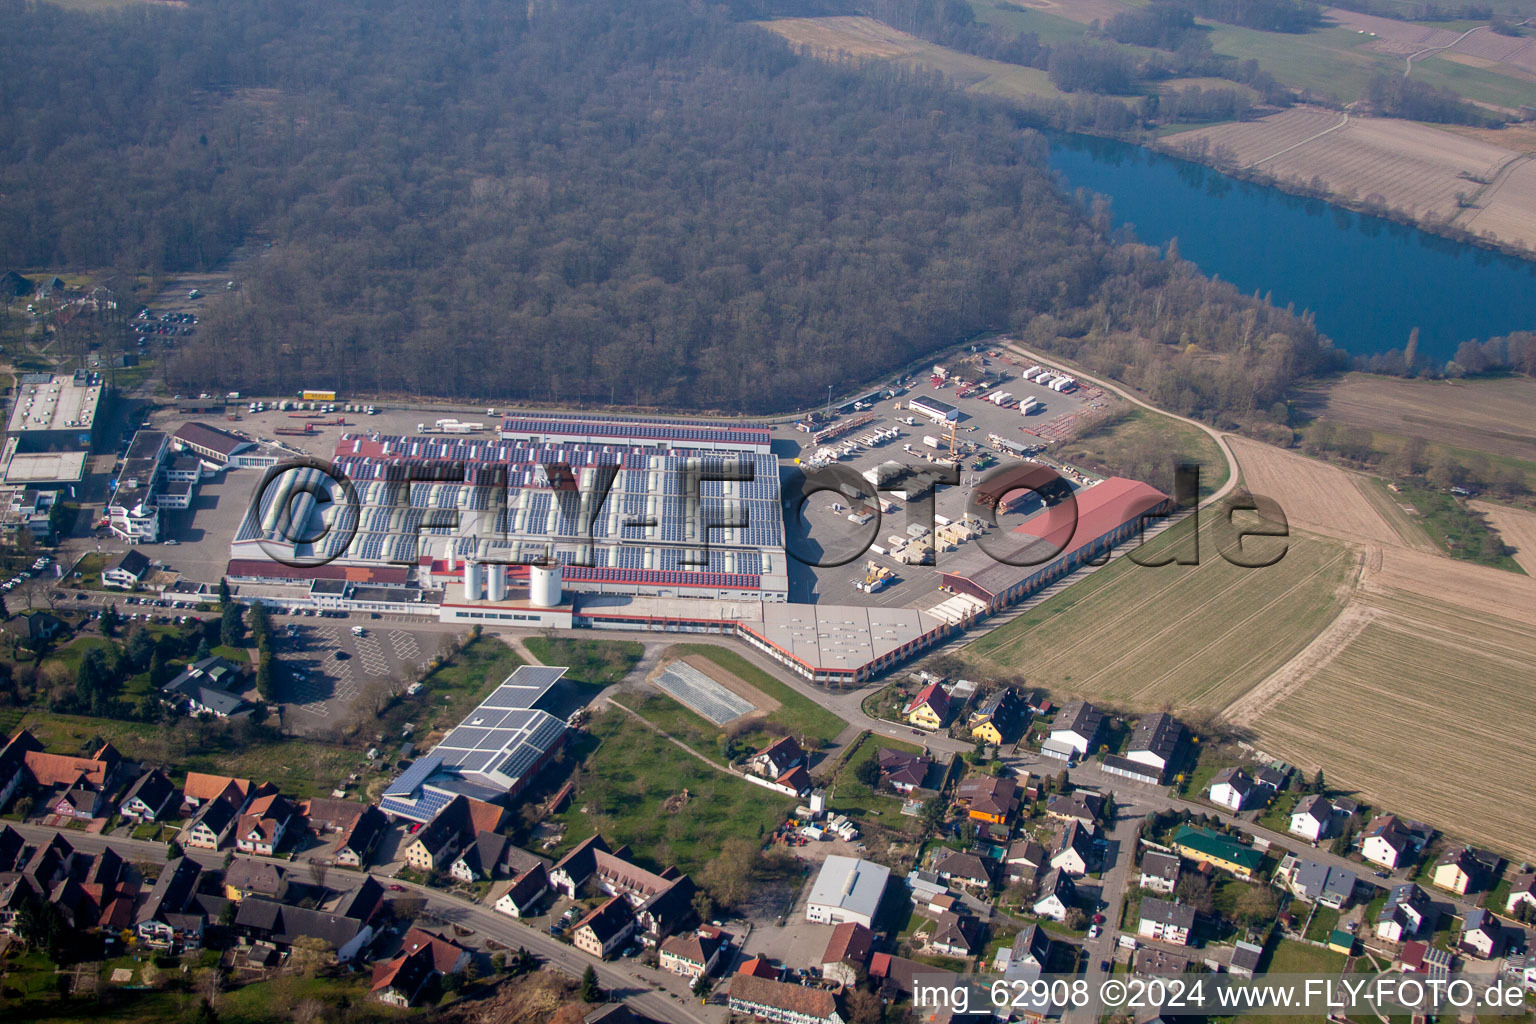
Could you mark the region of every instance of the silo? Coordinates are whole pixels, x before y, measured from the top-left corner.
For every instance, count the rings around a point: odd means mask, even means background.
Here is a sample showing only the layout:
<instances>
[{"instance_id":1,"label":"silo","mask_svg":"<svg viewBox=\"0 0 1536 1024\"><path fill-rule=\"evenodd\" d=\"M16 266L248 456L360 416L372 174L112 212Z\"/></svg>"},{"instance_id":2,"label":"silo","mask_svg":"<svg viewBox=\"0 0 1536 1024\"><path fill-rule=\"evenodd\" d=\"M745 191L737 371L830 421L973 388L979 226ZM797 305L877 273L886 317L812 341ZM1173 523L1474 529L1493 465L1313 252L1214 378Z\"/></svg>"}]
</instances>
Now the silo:
<instances>
[{"instance_id":1,"label":"silo","mask_svg":"<svg viewBox=\"0 0 1536 1024\"><path fill-rule=\"evenodd\" d=\"M505 600L507 591L507 566L503 564L492 564L487 567L488 575L488 600L496 602Z\"/></svg>"},{"instance_id":2,"label":"silo","mask_svg":"<svg viewBox=\"0 0 1536 1024\"><path fill-rule=\"evenodd\" d=\"M481 567L479 563L465 560L464 569L464 595L466 600L479 600L481 596Z\"/></svg>"},{"instance_id":3,"label":"silo","mask_svg":"<svg viewBox=\"0 0 1536 1024\"><path fill-rule=\"evenodd\" d=\"M531 603L538 607L554 607L560 605L562 598L562 571L559 563L548 566L535 565L530 567L530 575L529 590Z\"/></svg>"}]
</instances>

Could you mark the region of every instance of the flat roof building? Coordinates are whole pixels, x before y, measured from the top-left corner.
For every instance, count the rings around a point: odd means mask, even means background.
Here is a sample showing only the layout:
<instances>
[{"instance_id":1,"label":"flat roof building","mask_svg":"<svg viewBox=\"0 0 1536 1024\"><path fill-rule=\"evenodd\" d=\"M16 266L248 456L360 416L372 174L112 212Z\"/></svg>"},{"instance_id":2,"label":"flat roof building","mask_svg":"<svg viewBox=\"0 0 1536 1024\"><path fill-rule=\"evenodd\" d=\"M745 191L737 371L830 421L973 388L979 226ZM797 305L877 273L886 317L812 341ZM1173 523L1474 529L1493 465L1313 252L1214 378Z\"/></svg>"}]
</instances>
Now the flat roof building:
<instances>
[{"instance_id":1,"label":"flat roof building","mask_svg":"<svg viewBox=\"0 0 1536 1024\"><path fill-rule=\"evenodd\" d=\"M84 449L72 451L19 452L21 437L13 436L6 440L3 454L0 458L4 483L11 486L57 488L76 485L85 478L87 453Z\"/></svg>"},{"instance_id":2,"label":"flat roof building","mask_svg":"<svg viewBox=\"0 0 1536 1024\"><path fill-rule=\"evenodd\" d=\"M21 450L30 452L60 449L88 449L93 439L102 393L101 376L81 371L70 377L48 373L28 373L22 375L7 427L8 433L19 440Z\"/></svg>"},{"instance_id":3,"label":"flat roof building","mask_svg":"<svg viewBox=\"0 0 1536 1024\"><path fill-rule=\"evenodd\" d=\"M255 446L254 442L239 437L227 431L198 422L189 422L182 425L171 437L171 445L178 450L191 452L204 461L217 466L227 466L234 456Z\"/></svg>"}]
</instances>

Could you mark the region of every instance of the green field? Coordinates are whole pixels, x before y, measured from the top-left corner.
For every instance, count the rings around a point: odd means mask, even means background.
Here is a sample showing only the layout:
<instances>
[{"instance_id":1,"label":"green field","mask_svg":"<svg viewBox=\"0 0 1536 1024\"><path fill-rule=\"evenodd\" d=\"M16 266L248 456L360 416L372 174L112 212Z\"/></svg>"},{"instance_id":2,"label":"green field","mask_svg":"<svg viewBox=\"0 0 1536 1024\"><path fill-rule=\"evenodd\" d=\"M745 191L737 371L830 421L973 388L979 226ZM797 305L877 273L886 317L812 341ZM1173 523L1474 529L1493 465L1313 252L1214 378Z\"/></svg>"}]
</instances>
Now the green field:
<instances>
[{"instance_id":1,"label":"green field","mask_svg":"<svg viewBox=\"0 0 1536 1024\"><path fill-rule=\"evenodd\" d=\"M1200 498L1205 498L1221 488L1229 476L1228 464L1215 440L1204 431L1175 419L1140 408L1126 406L1086 429L1081 435L1059 445L1054 454L1070 463L1106 475L1122 475L1144 480L1170 494L1173 486L1173 468L1178 462L1194 463L1200 467Z\"/></svg>"},{"instance_id":2,"label":"green field","mask_svg":"<svg viewBox=\"0 0 1536 1024\"><path fill-rule=\"evenodd\" d=\"M887 827L901 829L908 820L900 815L903 798L895 794L874 792L859 781L855 773L860 764L877 758L881 747L920 753L922 748L913 744L881 737L866 732L857 751L840 767L829 788L828 808L862 821L874 820Z\"/></svg>"},{"instance_id":3,"label":"green field","mask_svg":"<svg viewBox=\"0 0 1536 1024\"><path fill-rule=\"evenodd\" d=\"M1000 27L1015 33L1034 33L1043 43L1051 44L1082 39L1087 34L1088 26L1082 23L1036 10L1023 8L1009 3L992 0L972 0L971 5L977 20Z\"/></svg>"},{"instance_id":4,"label":"green field","mask_svg":"<svg viewBox=\"0 0 1536 1024\"><path fill-rule=\"evenodd\" d=\"M568 829L554 854L558 856L595 832L601 832L610 845L631 844L640 861L658 869L674 863L685 872L698 872L717 855L726 839L741 838L756 841L766 836L793 807L795 802L708 766L621 711L611 709L594 718L588 729L602 743L576 773L577 793L568 809L557 817ZM668 801L687 793L686 803L669 809Z\"/></svg>"},{"instance_id":5,"label":"green field","mask_svg":"<svg viewBox=\"0 0 1536 1024\"><path fill-rule=\"evenodd\" d=\"M639 642L565 638L528 637L523 641L527 649L545 665L568 667L566 678L588 685L607 686L619 682L630 671L643 655L644 647Z\"/></svg>"},{"instance_id":6,"label":"green field","mask_svg":"<svg viewBox=\"0 0 1536 1024\"><path fill-rule=\"evenodd\" d=\"M1442 490L1402 482L1396 498L1413 506L1420 513L1416 521L1437 545L1452 557L1520 574L1525 572L1509 554L1494 554L1483 546L1498 541L1498 534L1483 517L1474 512L1461 500Z\"/></svg>"},{"instance_id":7,"label":"green field","mask_svg":"<svg viewBox=\"0 0 1536 1024\"><path fill-rule=\"evenodd\" d=\"M1081 696L1128 709L1224 708L1293 656L1331 621L1342 604L1340 587L1353 563L1348 549L1330 540L1293 533L1283 558L1268 568L1241 568L1220 556L1213 534L1221 516L1208 510L1201 518L1199 564L1145 568L1121 554L1110 565L965 648L961 656L982 672L1026 675L1032 685L1049 687L1054 697ZM1187 550L1191 531L1187 521L1146 545L1144 560L1179 549Z\"/></svg>"},{"instance_id":8,"label":"green field","mask_svg":"<svg viewBox=\"0 0 1536 1024\"><path fill-rule=\"evenodd\" d=\"M670 649L668 653L676 656L699 655L708 659L745 682L757 688L780 703L780 707L772 716L796 737L809 737L813 742L828 743L848 726L843 719L732 650L709 644L680 644Z\"/></svg>"}]
</instances>

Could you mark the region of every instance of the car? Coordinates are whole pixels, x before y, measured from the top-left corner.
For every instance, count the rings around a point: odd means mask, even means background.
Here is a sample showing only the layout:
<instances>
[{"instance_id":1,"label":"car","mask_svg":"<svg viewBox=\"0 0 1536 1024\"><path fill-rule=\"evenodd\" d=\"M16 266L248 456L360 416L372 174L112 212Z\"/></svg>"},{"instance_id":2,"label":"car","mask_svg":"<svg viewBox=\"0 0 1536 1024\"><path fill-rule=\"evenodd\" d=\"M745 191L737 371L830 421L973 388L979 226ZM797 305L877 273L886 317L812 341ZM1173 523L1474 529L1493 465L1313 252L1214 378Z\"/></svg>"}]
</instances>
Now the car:
<instances>
[{"instance_id":1,"label":"car","mask_svg":"<svg viewBox=\"0 0 1536 1024\"><path fill-rule=\"evenodd\" d=\"M1091 940L1097 938L1100 933L1100 929L1099 925L1095 924L1088 930L1087 938Z\"/></svg>"},{"instance_id":2,"label":"car","mask_svg":"<svg viewBox=\"0 0 1536 1024\"><path fill-rule=\"evenodd\" d=\"M1100 970L1105 973L1108 973L1111 969L1110 961L1106 960L1101 960L1100 965Z\"/></svg>"},{"instance_id":3,"label":"car","mask_svg":"<svg viewBox=\"0 0 1536 1024\"><path fill-rule=\"evenodd\" d=\"M388 891L399 892L403 892L407 891L405 887L396 883L392 883L387 886Z\"/></svg>"},{"instance_id":4,"label":"car","mask_svg":"<svg viewBox=\"0 0 1536 1024\"><path fill-rule=\"evenodd\" d=\"M75 594L75 600L88 600L88 595L82 592L80 592Z\"/></svg>"},{"instance_id":5,"label":"car","mask_svg":"<svg viewBox=\"0 0 1536 1024\"><path fill-rule=\"evenodd\" d=\"M1095 924L1102 925L1105 921L1105 916L1102 914L1095 914L1091 921Z\"/></svg>"},{"instance_id":6,"label":"car","mask_svg":"<svg viewBox=\"0 0 1536 1024\"><path fill-rule=\"evenodd\" d=\"M1376 877L1385 879L1390 877L1390 873L1383 870L1379 870L1374 873Z\"/></svg>"},{"instance_id":7,"label":"car","mask_svg":"<svg viewBox=\"0 0 1536 1024\"><path fill-rule=\"evenodd\" d=\"M179 545L179 541L173 538L171 538L164 541L164 544L168 546L175 546Z\"/></svg>"}]
</instances>

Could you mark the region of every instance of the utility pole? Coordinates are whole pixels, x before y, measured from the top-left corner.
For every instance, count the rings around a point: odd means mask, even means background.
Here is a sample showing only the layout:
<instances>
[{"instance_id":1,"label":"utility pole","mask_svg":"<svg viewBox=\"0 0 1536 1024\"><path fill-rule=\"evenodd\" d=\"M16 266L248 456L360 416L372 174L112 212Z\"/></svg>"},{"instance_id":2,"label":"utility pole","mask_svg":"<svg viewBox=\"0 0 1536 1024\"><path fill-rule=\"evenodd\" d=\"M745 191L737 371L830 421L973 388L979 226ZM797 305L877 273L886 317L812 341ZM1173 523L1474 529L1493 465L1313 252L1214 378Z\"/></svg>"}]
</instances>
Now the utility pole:
<instances>
[{"instance_id":1,"label":"utility pole","mask_svg":"<svg viewBox=\"0 0 1536 1024\"><path fill-rule=\"evenodd\" d=\"M826 419L830 420L830 405L832 397L833 385L829 384L827 388L827 401L824 416Z\"/></svg>"}]
</instances>

